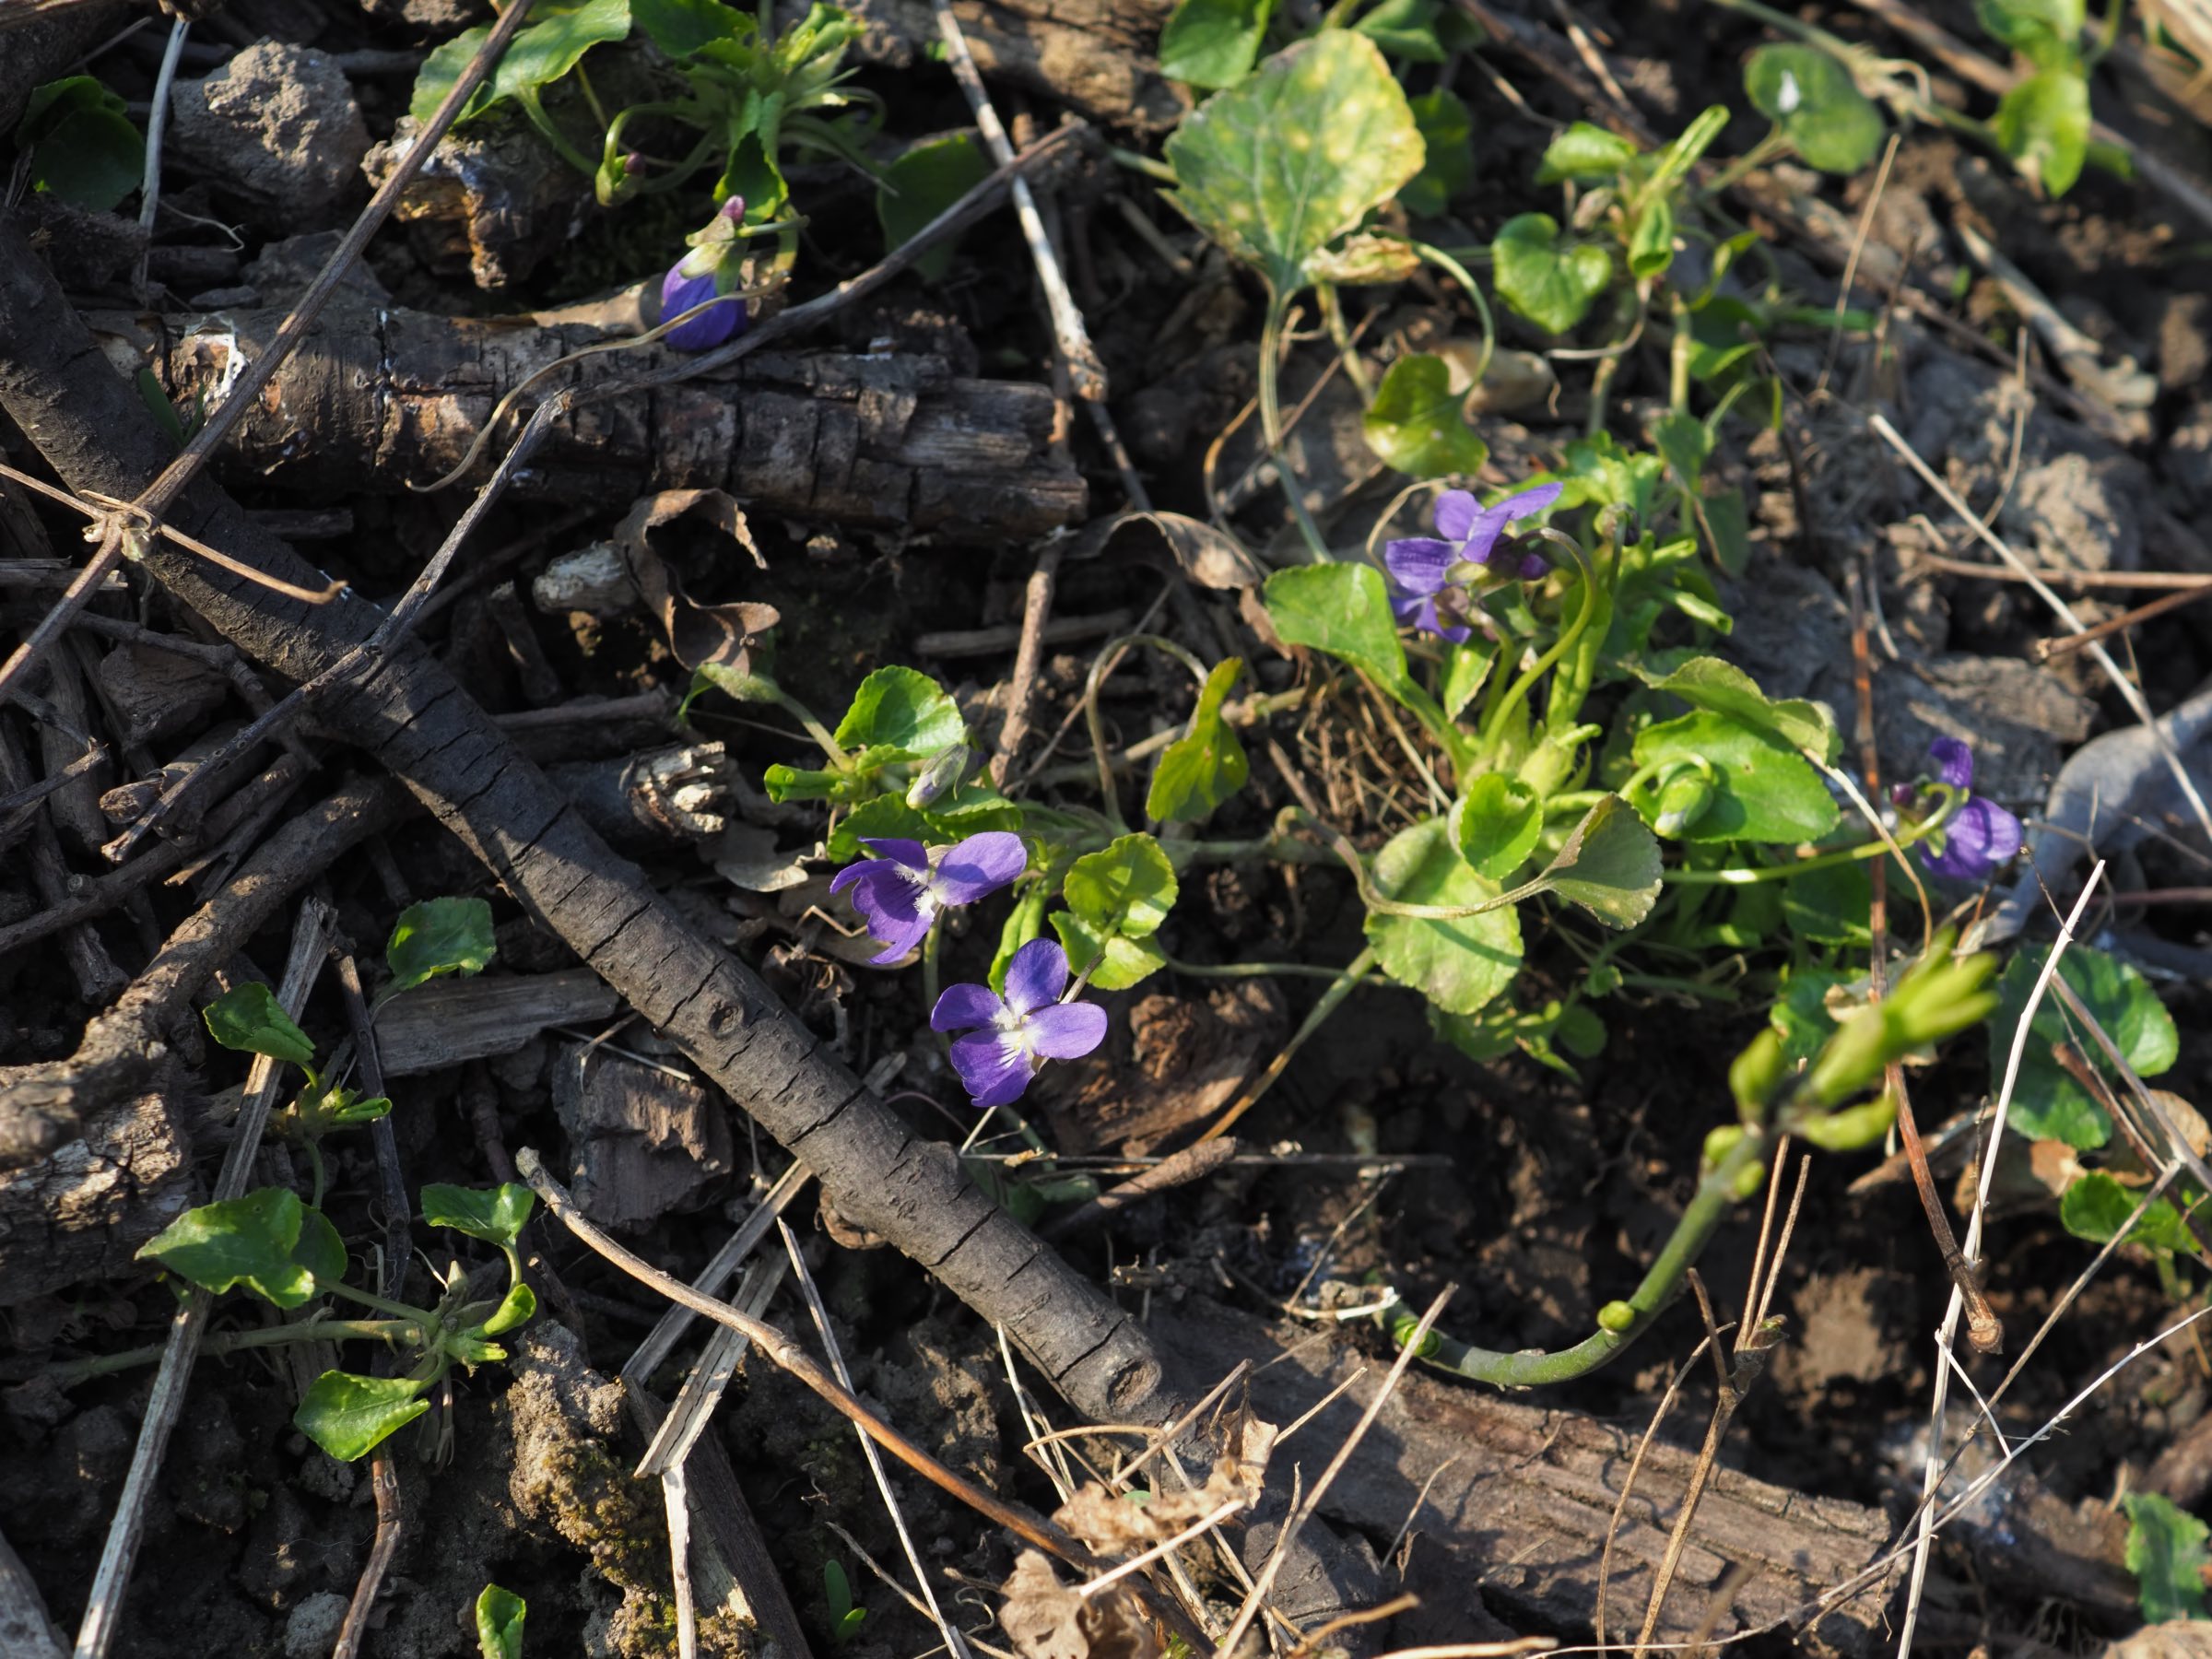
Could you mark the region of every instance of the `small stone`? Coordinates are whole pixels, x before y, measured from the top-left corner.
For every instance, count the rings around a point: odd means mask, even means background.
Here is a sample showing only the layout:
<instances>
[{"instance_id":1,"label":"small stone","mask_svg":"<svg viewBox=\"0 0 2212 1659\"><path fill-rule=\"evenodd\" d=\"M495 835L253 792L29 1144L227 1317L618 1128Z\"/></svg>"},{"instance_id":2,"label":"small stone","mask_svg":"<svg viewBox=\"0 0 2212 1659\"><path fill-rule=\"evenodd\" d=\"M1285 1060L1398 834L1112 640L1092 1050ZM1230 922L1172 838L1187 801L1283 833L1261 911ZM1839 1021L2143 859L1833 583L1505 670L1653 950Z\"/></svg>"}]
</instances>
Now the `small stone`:
<instances>
[{"instance_id":1,"label":"small stone","mask_svg":"<svg viewBox=\"0 0 2212 1659\"><path fill-rule=\"evenodd\" d=\"M370 147L370 135L350 85L334 57L313 49L265 39L241 52L206 79L179 82L173 89L171 142L180 156L263 212L267 223L291 232L312 229L343 218L360 186L360 164Z\"/></svg>"},{"instance_id":2,"label":"small stone","mask_svg":"<svg viewBox=\"0 0 2212 1659\"><path fill-rule=\"evenodd\" d=\"M286 1625L283 1648L287 1659L324 1659L334 1651L349 1605L347 1597L326 1590L306 1596L293 1610Z\"/></svg>"}]
</instances>

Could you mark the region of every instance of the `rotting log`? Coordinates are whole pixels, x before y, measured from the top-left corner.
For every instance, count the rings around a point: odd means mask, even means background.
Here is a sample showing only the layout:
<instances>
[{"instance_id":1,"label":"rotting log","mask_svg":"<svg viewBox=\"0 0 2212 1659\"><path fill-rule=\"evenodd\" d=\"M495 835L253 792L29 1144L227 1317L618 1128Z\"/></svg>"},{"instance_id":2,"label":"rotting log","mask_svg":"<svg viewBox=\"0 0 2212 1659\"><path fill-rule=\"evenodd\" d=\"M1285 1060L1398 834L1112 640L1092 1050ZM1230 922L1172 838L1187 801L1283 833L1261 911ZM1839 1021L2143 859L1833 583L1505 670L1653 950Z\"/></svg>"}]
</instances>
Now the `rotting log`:
<instances>
[{"instance_id":1,"label":"rotting log","mask_svg":"<svg viewBox=\"0 0 2212 1659\"><path fill-rule=\"evenodd\" d=\"M1076 522L1087 509L1086 483L1053 449L1056 400L1045 385L961 377L942 356L759 351L721 373L590 405L557 423L514 488L524 496L605 505L668 488L723 488L756 511L786 513L846 528L1017 541ZM505 394L569 353L638 331L641 320L615 304L605 324L450 318L389 305L348 288L335 299L229 440L223 464L233 473L322 500L426 486L462 463ZM164 379L182 402L215 401L275 334L286 312L276 307L206 316L169 346ZM522 402L522 412L558 390L599 387L679 359L656 346L590 355L554 371ZM112 359L134 372L158 337L128 319L95 317ZM487 469L520 423L509 415L488 446Z\"/></svg>"},{"instance_id":2,"label":"rotting log","mask_svg":"<svg viewBox=\"0 0 2212 1659\"><path fill-rule=\"evenodd\" d=\"M1324 1513L1373 1537L1415 1533L1407 1585L1425 1597L1424 1626L1408 1640L1441 1640L1433 1631L1466 1628L1464 1616L1482 1607L1519 1629L1567 1635L1592 1623L1604 1542L1641 1425L1617 1426L1433 1380L1417 1371L1406 1375L1324 1501ZM1726 1468L1718 1471L1700 1508L1656 1640L1684 1643L1776 1623L1794 1627L1801 1641L1855 1659L1879 1650L1888 1579L1816 1619L1807 1610L1882 1553L1890 1527L1880 1511L1787 1490ZM1309 1329L1279 1331L1228 1308L1198 1300L1152 1314L1153 1335L1167 1356L1218 1377L1249 1358L1251 1406L1264 1420L1290 1423L1366 1364L1368 1372L1300 1433L1308 1467L1343 1440L1382 1383L1382 1371L1343 1344L1316 1341ZM1663 1442L1648 1453L1615 1540L1607 1599L1608 1634L1637 1630L1695 1453ZM1751 1571L1708 1633L1700 1630L1735 1565Z\"/></svg>"}]
</instances>

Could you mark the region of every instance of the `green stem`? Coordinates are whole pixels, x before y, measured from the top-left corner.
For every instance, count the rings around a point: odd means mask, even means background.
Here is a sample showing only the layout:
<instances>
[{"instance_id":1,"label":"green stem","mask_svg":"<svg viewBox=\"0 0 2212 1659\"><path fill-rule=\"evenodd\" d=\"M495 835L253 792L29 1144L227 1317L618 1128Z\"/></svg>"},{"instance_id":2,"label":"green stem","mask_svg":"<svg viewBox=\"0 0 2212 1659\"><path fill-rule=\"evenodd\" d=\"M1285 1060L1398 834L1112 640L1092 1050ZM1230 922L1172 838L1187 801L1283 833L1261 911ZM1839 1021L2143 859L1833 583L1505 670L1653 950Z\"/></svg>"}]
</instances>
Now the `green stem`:
<instances>
[{"instance_id":1,"label":"green stem","mask_svg":"<svg viewBox=\"0 0 2212 1659\"><path fill-rule=\"evenodd\" d=\"M1265 445L1289 512L1316 563L1333 563L1333 555L1298 492L1296 482L1282 452L1284 435L1279 401L1279 362L1288 308L1288 298L1276 292L1271 283L1260 343L1257 396Z\"/></svg>"},{"instance_id":2,"label":"green stem","mask_svg":"<svg viewBox=\"0 0 2212 1659\"><path fill-rule=\"evenodd\" d=\"M343 1282L322 1283L318 1280L318 1289L345 1298L427 1328L435 1322L435 1316L423 1311Z\"/></svg>"},{"instance_id":3,"label":"green stem","mask_svg":"<svg viewBox=\"0 0 2212 1659\"><path fill-rule=\"evenodd\" d=\"M1457 280L1478 313L1482 330L1482 347L1472 380L1470 390L1483 382L1494 355L1496 334L1494 317L1481 288L1459 260L1444 250L1417 241L1410 244L1417 254L1442 269Z\"/></svg>"},{"instance_id":4,"label":"green stem","mask_svg":"<svg viewBox=\"0 0 2212 1659\"><path fill-rule=\"evenodd\" d=\"M772 700L794 716L822 750L833 768L840 771L850 770L851 759L824 724L804 705L778 687L773 688Z\"/></svg>"},{"instance_id":5,"label":"green stem","mask_svg":"<svg viewBox=\"0 0 2212 1659\"><path fill-rule=\"evenodd\" d=\"M589 178L596 178L597 165L571 141L560 130L545 109L535 88L517 92L517 100L530 123L563 159Z\"/></svg>"},{"instance_id":6,"label":"green stem","mask_svg":"<svg viewBox=\"0 0 2212 1659\"><path fill-rule=\"evenodd\" d=\"M1574 621L1559 634L1549 649L1515 680L1495 707L1487 713L1478 739L1478 752L1486 756L1493 754L1504 723L1512 709L1525 698L1537 679L1557 663L1590 626L1598 607L1599 592L1594 571L1577 548L1576 556L1583 582L1583 602ZM1572 542L1562 535L1558 539L1572 547Z\"/></svg>"},{"instance_id":7,"label":"green stem","mask_svg":"<svg viewBox=\"0 0 2212 1659\"><path fill-rule=\"evenodd\" d=\"M1376 954L1371 947L1364 949L1335 976L1336 982L1316 1001L1314 1007L1260 1077L1198 1138L1202 1141L1218 1138L1264 1096L1288 1067L1298 1052L1376 966Z\"/></svg>"},{"instance_id":8,"label":"green stem","mask_svg":"<svg viewBox=\"0 0 2212 1659\"><path fill-rule=\"evenodd\" d=\"M943 932L943 919L941 913L924 935L921 958L925 1006L935 1009L940 994L940 944Z\"/></svg>"},{"instance_id":9,"label":"green stem","mask_svg":"<svg viewBox=\"0 0 2212 1659\"><path fill-rule=\"evenodd\" d=\"M1680 1293L1688 1272L1740 1195L1739 1187L1747 1171L1763 1168L1770 1146L1766 1131L1749 1127L1712 1171L1706 1173L1669 1240L1625 1306L1632 1316L1619 1330L1601 1329L1575 1347L1555 1352L1527 1351L1509 1353L1474 1347L1434 1331L1418 1358L1434 1366L1469 1379L1502 1387L1527 1387L1559 1382L1583 1376L1606 1364L1634 1342ZM1406 1317L1394 1327L1394 1338L1403 1340L1418 1322Z\"/></svg>"},{"instance_id":10,"label":"green stem","mask_svg":"<svg viewBox=\"0 0 2212 1659\"><path fill-rule=\"evenodd\" d=\"M1228 979L1264 976L1319 978L1333 981L1341 980L1346 970L1317 964L1288 962L1258 962L1215 964L1193 964L1170 957L1164 957L1164 965L1171 971L1189 977Z\"/></svg>"},{"instance_id":11,"label":"green stem","mask_svg":"<svg viewBox=\"0 0 2212 1659\"><path fill-rule=\"evenodd\" d=\"M1662 872L1664 881L1682 886L1743 886L1784 879L1813 871L1879 857L1888 851L1888 842L1877 840L1808 857L1785 865L1700 870L1672 869ZM1912 847L1934 826L1933 820L1916 832L1909 829L1896 836L1900 849Z\"/></svg>"},{"instance_id":12,"label":"green stem","mask_svg":"<svg viewBox=\"0 0 2212 1659\"><path fill-rule=\"evenodd\" d=\"M1345 370L1358 390L1363 403L1372 404L1374 388L1365 364L1353 346L1335 284L1318 283L1316 288L1324 324Z\"/></svg>"},{"instance_id":13,"label":"green stem","mask_svg":"<svg viewBox=\"0 0 2212 1659\"><path fill-rule=\"evenodd\" d=\"M330 1319L214 1334L203 1339L200 1352L216 1355L298 1342L355 1338L380 1338L397 1341L420 1341L422 1325L412 1320L378 1321ZM96 1377L158 1362L166 1351L166 1344L156 1344L50 1367L42 1374L65 1388Z\"/></svg>"},{"instance_id":14,"label":"green stem","mask_svg":"<svg viewBox=\"0 0 2212 1659\"><path fill-rule=\"evenodd\" d=\"M1108 147L1106 154L1118 166L1171 186L1179 185L1182 182L1172 169L1161 160L1120 147Z\"/></svg>"}]
</instances>

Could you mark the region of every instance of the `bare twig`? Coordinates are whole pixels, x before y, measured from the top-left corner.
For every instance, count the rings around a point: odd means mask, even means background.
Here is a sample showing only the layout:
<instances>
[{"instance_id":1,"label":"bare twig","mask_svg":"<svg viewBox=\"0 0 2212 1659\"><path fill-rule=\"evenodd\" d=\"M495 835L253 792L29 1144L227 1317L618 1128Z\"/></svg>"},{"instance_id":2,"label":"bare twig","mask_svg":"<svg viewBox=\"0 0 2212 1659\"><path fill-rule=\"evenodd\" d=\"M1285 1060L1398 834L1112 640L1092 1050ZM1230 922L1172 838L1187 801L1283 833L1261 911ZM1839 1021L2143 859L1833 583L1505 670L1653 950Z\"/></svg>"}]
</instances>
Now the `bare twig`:
<instances>
[{"instance_id":1,"label":"bare twig","mask_svg":"<svg viewBox=\"0 0 2212 1659\"><path fill-rule=\"evenodd\" d=\"M144 307L149 300L147 273L151 237L158 218L163 154L173 83L190 29L190 18L181 15L174 18L155 82L147 126L138 223L148 241L135 263L132 291L138 304Z\"/></svg>"},{"instance_id":2,"label":"bare twig","mask_svg":"<svg viewBox=\"0 0 2212 1659\"><path fill-rule=\"evenodd\" d=\"M212 1294L194 1286L174 1317L115 1515L111 1525L76 1639L74 1659L102 1659L112 1641L122 1613L124 1596L141 1540L146 1511L170 1435L183 1406L190 1373L205 1332ZM271 1107L278 1091L282 1063L256 1054L248 1074L246 1098L212 1195L218 1203L243 1194ZM296 1018L326 954L334 914L319 899L303 900L276 1000Z\"/></svg>"},{"instance_id":3,"label":"bare twig","mask_svg":"<svg viewBox=\"0 0 2212 1659\"><path fill-rule=\"evenodd\" d=\"M1230 1161L1240 1149L1234 1137L1223 1137L1198 1143L1177 1153L1056 1218L1040 1230L1041 1236L1054 1241L1109 1218L1119 1209L1141 1198L1199 1180Z\"/></svg>"},{"instance_id":4,"label":"bare twig","mask_svg":"<svg viewBox=\"0 0 2212 1659\"><path fill-rule=\"evenodd\" d=\"M990 765L993 785L1004 788L1007 774L1030 732L1045 632L1050 616L1057 572L1065 551L1064 542L1054 539L1042 547L1026 589L1023 618L1016 659L1010 679L1006 704Z\"/></svg>"}]
</instances>

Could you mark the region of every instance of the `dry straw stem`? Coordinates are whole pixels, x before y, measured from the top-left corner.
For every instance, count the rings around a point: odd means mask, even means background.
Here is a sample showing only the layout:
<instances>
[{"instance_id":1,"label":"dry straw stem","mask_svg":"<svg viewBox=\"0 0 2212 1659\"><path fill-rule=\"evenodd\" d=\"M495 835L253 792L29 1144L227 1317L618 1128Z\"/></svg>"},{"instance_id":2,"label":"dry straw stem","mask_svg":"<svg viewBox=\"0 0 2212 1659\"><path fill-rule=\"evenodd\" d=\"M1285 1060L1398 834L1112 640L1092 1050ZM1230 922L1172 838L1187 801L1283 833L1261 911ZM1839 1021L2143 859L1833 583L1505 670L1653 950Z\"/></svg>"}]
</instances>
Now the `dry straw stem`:
<instances>
[{"instance_id":1,"label":"dry straw stem","mask_svg":"<svg viewBox=\"0 0 2212 1659\"><path fill-rule=\"evenodd\" d=\"M874 1441L865 1430L860 1430L862 1449L917 1586L951 1659L967 1659L967 1650L959 1631L950 1623L939 1606ZM814 1324L840 1384L849 1392L853 1386L851 1375L795 1235L779 1217L775 1225Z\"/></svg>"},{"instance_id":2,"label":"dry straw stem","mask_svg":"<svg viewBox=\"0 0 2212 1659\"><path fill-rule=\"evenodd\" d=\"M464 69L412 147L376 193L284 321L267 350L247 369L193 439L132 504L108 512L99 549L48 613L0 668L0 693L5 693L58 638L123 559L156 527L249 409L258 406L261 392L302 340L356 259L394 208L463 107L497 64L531 11L533 0L513 0Z\"/></svg>"},{"instance_id":3,"label":"dry straw stem","mask_svg":"<svg viewBox=\"0 0 2212 1659\"><path fill-rule=\"evenodd\" d=\"M2073 938L2074 929L2098 888L2105 865L2098 861L2047 956L2018 1022L1994 1112L1973 1210L1962 1251L1970 1269L1978 1265L1986 1207L2011 1101L2034 1017ZM1900 1659L1909 1659L1936 1526L1935 1500L1944 1475L1943 1430L1950 1372L1947 1361L1965 1302L1955 1284L1937 1334L1939 1362L1933 1380L1928 1451L1908 1597L1900 1627L1898 1652ZM1885 432L1891 441L1903 447L1893 432ZM1888 427L1879 415L1874 418L1877 428Z\"/></svg>"},{"instance_id":4,"label":"dry straw stem","mask_svg":"<svg viewBox=\"0 0 2212 1659\"><path fill-rule=\"evenodd\" d=\"M212 1294L195 1286L188 1290L171 1325L123 1490L105 1544L76 1641L74 1659L102 1659L113 1640L128 1582L142 1538L145 1512L168 1441L183 1406L190 1374L204 1336ZM242 1194L280 1082L283 1063L257 1054L248 1071L246 1098L211 1198L217 1203ZM325 957L335 926L335 912L317 899L302 902L276 999L288 1015L297 1018Z\"/></svg>"},{"instance_id":5,"label":"dry straw stem","mask_svg":"<svg viewBox=\"0 0 2212 1659\"><path fill-rule=\"evenodd\" d=\"M1877 412L1869 418L1869 425L1943 501L2034 591L2075 635L2087 634L2088 629L2060 596L2035 575L2020 556L1985 524L1897 431L1885 417ZM2101 643L2091 642L2086 648L2140 722L2150 731L2161 755L2192 807L2207 839L2212 839L2212 813L2167 735L2157 723L2142 692L2120 667Z\"/></svg>"}]
</instances>

